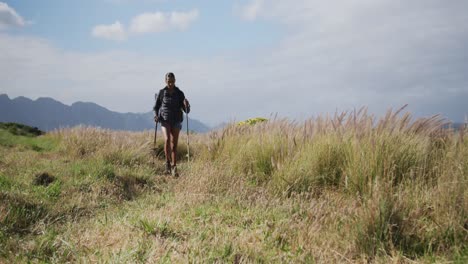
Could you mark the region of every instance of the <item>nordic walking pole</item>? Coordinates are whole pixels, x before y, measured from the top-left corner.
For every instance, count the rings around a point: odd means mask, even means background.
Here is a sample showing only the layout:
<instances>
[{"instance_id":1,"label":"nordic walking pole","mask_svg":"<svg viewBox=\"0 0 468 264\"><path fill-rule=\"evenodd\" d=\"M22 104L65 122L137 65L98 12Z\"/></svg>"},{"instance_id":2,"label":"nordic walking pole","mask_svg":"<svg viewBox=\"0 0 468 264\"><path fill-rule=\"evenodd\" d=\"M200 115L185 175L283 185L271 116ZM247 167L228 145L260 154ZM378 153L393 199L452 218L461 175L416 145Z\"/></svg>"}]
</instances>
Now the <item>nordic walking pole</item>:
<instances>
[{"instance_id":1,"label":"nordic walking pole","mask_svg":"<svg viewBox=\"0 0 468 264\"><path fill-rule=\"evenodd\" d=\"M154 143L153 146L153 166L155 163L156 147L157 133L157 128L158 122L156 122L155 127Z\"/></svg>"},{"instance_id":2,"label":"nordic walking pole","mask_svg":"<svg viewBox=\"0 0 468 264\"><path fill-rule=\"evenodd\" d=\"M153 158L153 166L155 163L156 148L157 132L157 127L159 120L156 122L155 123L155 133L154 137L153 150L152 154ZM155 101L157 101L158 95L156 92L155 97ZM155 113L156 117L158 114L159 113Z\"/></svg>"},{"instance_id":3,"label":"nordic walking pole","mask_svg":"<svg viewBox=\"0 0 468 264\"><path fill-rule=\"evenodd\" d=\"M188 163L190 166L190 153L189 136L189 121L188 114L186 111L186 125L187 129L186 127L187 133L187 153Z\"/></svg>"}]
</instances>

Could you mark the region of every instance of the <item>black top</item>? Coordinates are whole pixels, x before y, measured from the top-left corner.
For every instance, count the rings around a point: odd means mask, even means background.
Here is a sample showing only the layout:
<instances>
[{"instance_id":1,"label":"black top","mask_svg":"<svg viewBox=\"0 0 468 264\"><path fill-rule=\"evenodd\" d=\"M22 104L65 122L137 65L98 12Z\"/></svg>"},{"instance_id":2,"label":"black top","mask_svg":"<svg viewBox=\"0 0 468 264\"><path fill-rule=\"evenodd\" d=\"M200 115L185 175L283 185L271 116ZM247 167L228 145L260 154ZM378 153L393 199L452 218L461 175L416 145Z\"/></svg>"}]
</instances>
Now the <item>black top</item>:
<instances>
[{"instance_id":1,"label":"black top","mask_svg":"<svg viewBox=\"0 0 468 264\"><path fill-rule=\"evenodd\" d=\"M185 95L178 87L174 87L172 93L167 86L160 90L157 98L156 103L153 109L161 122L177 123L181 123L183 120L183 111L189 113L191 108L185 109L184 103Z\"/></svg>"}]
</instances>

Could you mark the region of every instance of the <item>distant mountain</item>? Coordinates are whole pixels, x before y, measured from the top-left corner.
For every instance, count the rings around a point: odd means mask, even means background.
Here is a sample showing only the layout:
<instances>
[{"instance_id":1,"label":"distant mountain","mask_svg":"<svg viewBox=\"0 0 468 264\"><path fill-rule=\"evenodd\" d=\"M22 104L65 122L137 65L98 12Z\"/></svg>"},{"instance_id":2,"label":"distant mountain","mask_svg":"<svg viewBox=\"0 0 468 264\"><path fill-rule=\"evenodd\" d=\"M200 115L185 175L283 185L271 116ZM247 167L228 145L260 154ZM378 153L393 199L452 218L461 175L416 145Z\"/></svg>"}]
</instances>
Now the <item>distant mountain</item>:
<instances>
[{"instance_id":1,"label":"distant mountain","mask_svg":"<svg viewBox=\"0 0 468 264\"><path fill-rule=\"evenodd\" d=\"M0 122L14 122L36 127L45 131L49 131L58 128L85 125L117 130L121 130L140 131L148 129L154 129L153 113L120 113L111 111L94 103L80 102L74 103L70 106L64 104L51 98L39 98L34 101L25 97L19 97L11 99L5 94L0 94ZM197 132L206 132L210 130L208 126L197 120L189 118L189 130ZM183 126L184 132L186 123L184 119Z\"/></svg>"},{"instance_id":2,"label":"distant mountain","mask_svg":"<svg viewBox=\"0 0 468 264\"><path fill-rule=\"evenodd\" d=\"M464 128L468 126L467 125L466 123L460 123L454 122L456 123L451 123L444 126L446 128L451 128L455 130L459 130Z\"/></svg>"}]
</instances>

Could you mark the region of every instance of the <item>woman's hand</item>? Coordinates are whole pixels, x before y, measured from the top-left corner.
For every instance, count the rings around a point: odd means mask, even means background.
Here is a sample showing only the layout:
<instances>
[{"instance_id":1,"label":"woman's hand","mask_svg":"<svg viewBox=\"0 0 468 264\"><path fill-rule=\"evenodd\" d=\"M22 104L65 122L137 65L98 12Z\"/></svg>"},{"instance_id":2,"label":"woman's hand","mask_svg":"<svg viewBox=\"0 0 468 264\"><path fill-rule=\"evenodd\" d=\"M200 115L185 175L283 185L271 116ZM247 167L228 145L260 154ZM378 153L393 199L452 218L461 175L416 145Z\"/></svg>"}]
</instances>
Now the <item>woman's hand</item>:
<instances>
[{"instance_id":1,"label":"woman's hand","mask_svg":"<svg viewBox=\"0 0 468 264\"><path fill-rule=\"evenodd\" d=\"M184 99L183 104L184 102L184 106L186 113L189 113L190 111L190 104L188 100L186 99Z\"/></svg>"},{"instance_id":2,"label":"woman's hand","mask_svg":"<svg viewBox=\"0 0 468 264\"><path fill-rule=\"evenodd\" d=\"M158 116L156 116L158 115L154 116L154 120L157 124L158 120Z\"/></svg>"}]
</instances>

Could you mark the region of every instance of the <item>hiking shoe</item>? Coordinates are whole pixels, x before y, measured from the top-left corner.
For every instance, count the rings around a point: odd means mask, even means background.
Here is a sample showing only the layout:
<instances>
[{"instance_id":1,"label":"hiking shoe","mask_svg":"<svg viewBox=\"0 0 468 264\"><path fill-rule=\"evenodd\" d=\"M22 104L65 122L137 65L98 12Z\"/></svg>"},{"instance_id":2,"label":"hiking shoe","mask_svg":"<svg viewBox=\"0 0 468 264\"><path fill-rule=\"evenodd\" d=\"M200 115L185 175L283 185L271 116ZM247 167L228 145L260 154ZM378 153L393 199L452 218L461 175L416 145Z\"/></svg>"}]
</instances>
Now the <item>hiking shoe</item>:
<instances>
[{"instance_id":1,"label":"hiking shoe","mask_svg":"<svg viewBox=\"0 0 468 264\"><path fill-rule=\"evenodd\" d=\"M177 177L175 178L179 177L178 170L177 171L177 166L172 166L172 176Z\"/></svg>"},{"instance_id":2,"label":"hiking shoe","mask_svg":"<svg viewBox=\"0 0 468 264\"><path fill-rule=\"evenodd\" d=\"M171 166L170 162L166 162L165 167L165 174L171 174Z\"/></svg>"}]
</instances>

